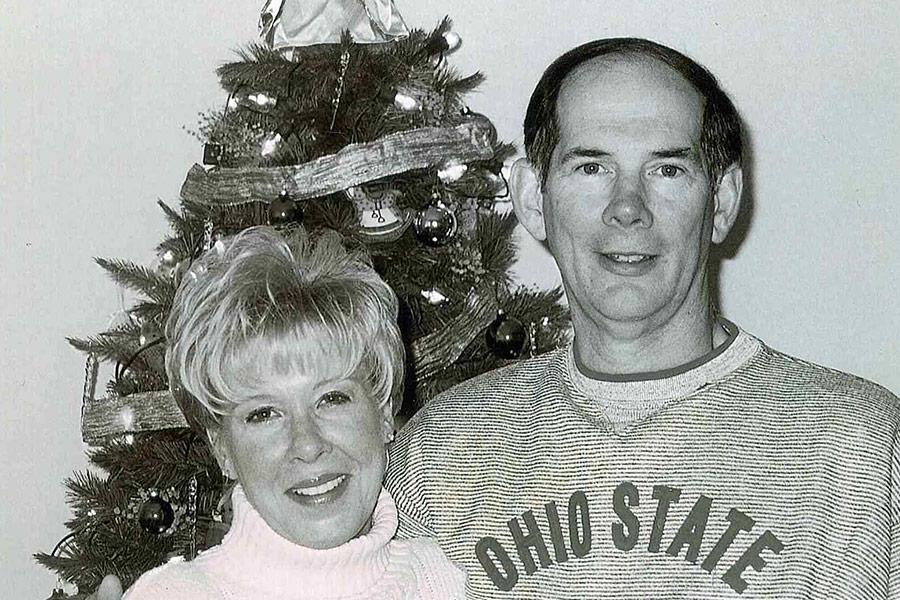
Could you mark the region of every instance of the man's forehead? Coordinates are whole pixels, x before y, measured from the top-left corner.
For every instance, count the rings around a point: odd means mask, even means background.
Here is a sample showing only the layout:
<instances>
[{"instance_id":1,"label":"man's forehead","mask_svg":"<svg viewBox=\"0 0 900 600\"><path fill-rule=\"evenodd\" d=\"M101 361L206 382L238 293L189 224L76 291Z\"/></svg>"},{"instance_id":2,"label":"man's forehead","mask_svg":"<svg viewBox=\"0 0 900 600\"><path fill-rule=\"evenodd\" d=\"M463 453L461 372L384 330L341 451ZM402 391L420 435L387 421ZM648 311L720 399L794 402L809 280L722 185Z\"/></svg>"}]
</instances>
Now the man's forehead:
<instances>
[{"instance_id":1,"label":"man's forehead","mask_svg":"<svg viewBox=\"0 0 900 600\"><path fill-rule=\"evenodd\" d=\"M603 127L643 126L652 129L681 129L692 137L699 136L699 127L703 106L702 97L683 76L667 65L655 59L644 57L609 56L592 59L576 68L563 82L557 103L559 123L562 130L581 131L590 124Z\"/></svg>"}]
</instances>

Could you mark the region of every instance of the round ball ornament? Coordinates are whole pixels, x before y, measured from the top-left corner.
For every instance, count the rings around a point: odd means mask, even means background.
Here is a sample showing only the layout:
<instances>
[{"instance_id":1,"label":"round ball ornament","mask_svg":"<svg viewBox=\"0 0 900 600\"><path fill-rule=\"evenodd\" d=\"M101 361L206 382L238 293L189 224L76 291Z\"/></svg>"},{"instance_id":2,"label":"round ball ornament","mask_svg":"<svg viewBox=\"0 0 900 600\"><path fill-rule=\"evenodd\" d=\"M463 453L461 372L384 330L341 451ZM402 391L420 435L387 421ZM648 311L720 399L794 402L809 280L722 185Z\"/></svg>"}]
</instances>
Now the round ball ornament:
<instances>
[{"instance_id":1,"label":"round ball ornament","mask_svg":"<svg viewBox=\"0 0 900 600\"><path fill-rule=\"evenodd\" d=\"M171 504L159 496L151 496L142 503L138 511L137 518L140 525L143 530L148 533L158 535L165 533L175 521L175 512Z\"/></svg>"},{"instance_id":2,"label":"round ball ornament","mask_svg":"<svg viewBox=\"0 0 900 600\"><path fill-rule=\"evenodd\" d=\"M413 225L416 238L422 243L428 246L437 247L442 246L451 240L456 232L458 224L455 214L441 202L422 209L416 214Z\"/></svg>"},{"instance_id":3,"label":"round ball ornament","mask_svg":"<svg viewBox=\"0 0 900 600\"><path fill-rule=\"evenodd\" d=\"M296 203L286 191L282 191L277 199L271 202L268 207L268 220L270 225L283 225L294 222L302 222L303 216L303 212L299 205Z\"/></svg>"},{"instance_id":4,"label":"round ball ornament","mask_svg":"<svg viewBox=\"0 0 900 600\"><path fill-rule=\"evenodd\" d=\"M489 348L498 358L509 359L515 359L520 357L524 349L527 336L525 327L518 319L509 316L500 311L496 319L486 329L486 341Z\"/></svg>"}]
</instances>

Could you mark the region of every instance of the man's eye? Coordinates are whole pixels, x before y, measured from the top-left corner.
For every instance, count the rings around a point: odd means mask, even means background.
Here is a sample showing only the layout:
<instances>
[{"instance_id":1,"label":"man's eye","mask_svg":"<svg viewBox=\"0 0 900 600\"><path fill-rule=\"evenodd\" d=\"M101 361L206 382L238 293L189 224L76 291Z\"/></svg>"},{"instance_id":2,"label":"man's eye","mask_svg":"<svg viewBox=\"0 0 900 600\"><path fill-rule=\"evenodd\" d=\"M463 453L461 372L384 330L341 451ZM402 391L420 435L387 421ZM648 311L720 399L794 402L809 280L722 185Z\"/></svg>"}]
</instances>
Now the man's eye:
<instances>
[{"instance_id":1,"label":"man's eye","mask_svg":"<svg viewBox=\"0 0 900 600\"><path fill-rule=\"evenodd\" d=\"M351 402L351 398L345 393L337 391L330 391L321 396L318 402L318 406L332 406L345 404Z\"/></svg>"},{"instance_id":2,"label":"man's eye","mask_svg":"<svg viewBox=\"0 0 900 600\"><path fill-rule=\"evenodd\" d=\"M248 413L245 419L246 423L262 423L270 420L276 417L277 414L273 407L259 407Z\"/></svg>"},{"instance_id":3,"label":"man's eye","mask_svg":"<svg viewBox=\"0 0 900 600\"><path fill-rule=\"evenodd\" d=\"M601 172L603 167L598 163L586 163L576 168L586 175L595 175Z\"/></svg>"},{"instance_id":4,"label":"man's eye","mask_svg":"<svg viewBox=\"0 0 900 600\"><path fill-rule=\"evenodd\" d=\"M669 164L663 164L654 171L665 178L673 178L678 176L683 173L683 169L675 165Z\"/></svg>"}]
</instances>

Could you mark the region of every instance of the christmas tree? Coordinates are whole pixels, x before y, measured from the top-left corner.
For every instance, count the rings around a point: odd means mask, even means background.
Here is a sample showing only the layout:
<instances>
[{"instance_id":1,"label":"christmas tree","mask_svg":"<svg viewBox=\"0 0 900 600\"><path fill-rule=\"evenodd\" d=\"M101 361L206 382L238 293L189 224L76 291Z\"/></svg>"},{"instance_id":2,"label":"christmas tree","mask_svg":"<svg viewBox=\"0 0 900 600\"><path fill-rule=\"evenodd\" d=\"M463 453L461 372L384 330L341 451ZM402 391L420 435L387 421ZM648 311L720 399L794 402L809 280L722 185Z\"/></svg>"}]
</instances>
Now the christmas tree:
<instances>
[{"instance_id":1,"label":"christmas tree","mask_svg":"<svg viewBox=\"0 0 900 600\"><path fill-rule=\"evenodd\" d=\"M556 348L565 334L567 319L558 290L542 291L514 286L508 274L516 253L512 238L514 215L497 207L507 193L502 167L516 149L499 141L490 120L467 109L463 97L481 83L482 75L459 76L446 59L461 43L447 18L432 31L408 30L391 0L330 1L317 8L299 0L269 1L261 13L261 42L243 49L236 60L217 69L227 100L223 108L201 114L194 134L203 144L203 163L188 170L178 209L159 203L172 231L158 246L158 264L150 267L119 260L96 260L116 282L138 294L126 320L95 336L69 340L87 355L82 430L91 463L104 472L78 472L66 482L73 515L67 526L71 532L50 552L35 557L85 594L94 589L105 573L117 574L127 586L142 573L173 556L191 557L219 541L229 525L224 479L207 448L201 428L168 389L163 360L166 343L162 333L176 287L190 272L191 262L225 237L251 225L270 224L287 233L296 228L337 230L349 246L365 247L375 267L401 299L401 326L407 347L407 379L401 423L438 393L466 379L518 359ZM99 360L115 364L115 374L101 399L95 392Z\"/></svg>"}]
</instances>

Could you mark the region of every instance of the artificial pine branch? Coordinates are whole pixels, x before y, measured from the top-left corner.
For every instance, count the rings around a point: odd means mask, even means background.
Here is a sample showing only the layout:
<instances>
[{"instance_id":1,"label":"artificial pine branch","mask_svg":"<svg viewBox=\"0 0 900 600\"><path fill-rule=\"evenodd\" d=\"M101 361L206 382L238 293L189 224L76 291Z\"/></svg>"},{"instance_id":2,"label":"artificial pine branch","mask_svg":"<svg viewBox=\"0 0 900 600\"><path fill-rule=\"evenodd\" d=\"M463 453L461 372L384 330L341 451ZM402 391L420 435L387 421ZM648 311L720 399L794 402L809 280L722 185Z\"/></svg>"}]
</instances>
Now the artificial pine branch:
<instances>
[{"instance_id":1,"label":"artificial pine branch","mask_svg":"<svg viewBox=\"0 0 900 600\"><path fill-rule=\"evenodd\" d=\"M86 338L66 338L69 344L78 350L87 354L92 354L102 361L115 362L126 362L136 350L137 346L133 339L113 332L107 332Z\"/></svg>"},{"instance_id":2,"label":"artificial pine branch","mask_svg":"<svg viewBox=\"0 0 900 600\"><path fill-rule=\"evenodd\" d=\"M481 260L485 269L504 282L505 286L509 285L509 269L515 260L518 249L512 235L517 222L514 212L510 211L504 214L492 212L483 215L479 220L475 233L476 239L481 251Z\"/></svg>"},{"instance_id":3,"label":"artificial pine branch","mask_svg":"<svg viewBox=\"0 0 900 600\"><path fill-rule=\"evenodd\" d=\"M95 262L102 268L107 271L116 283L134 291L141 292L154 301L161 303L171 303L174 293L174 284L171 278L138 264L119 259L113 259L95 258Z\"/></svg>"}]
</instances>

